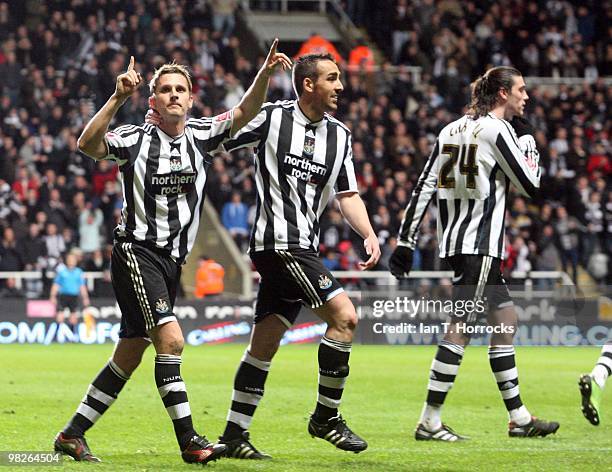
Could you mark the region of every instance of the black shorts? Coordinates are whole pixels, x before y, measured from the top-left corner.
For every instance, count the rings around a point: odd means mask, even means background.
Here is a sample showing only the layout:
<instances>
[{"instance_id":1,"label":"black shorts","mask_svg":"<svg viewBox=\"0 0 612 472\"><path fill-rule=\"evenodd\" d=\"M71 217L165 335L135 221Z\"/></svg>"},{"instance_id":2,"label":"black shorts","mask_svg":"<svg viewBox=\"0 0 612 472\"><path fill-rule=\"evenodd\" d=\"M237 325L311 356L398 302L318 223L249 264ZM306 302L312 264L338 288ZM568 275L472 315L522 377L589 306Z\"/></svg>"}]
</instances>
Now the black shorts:
<instances>
[{"instance_id":1,"label":"black shorts","mask_svg":"<svg viewBox=\"0 0 612 472\"><path fill-rule=\"evenodd\" d=\"M72 313L78 311L79 307L79 296L77 295L59 294L58 298L57 311L59 312L63 311L67 309Z\"/></svg>"},{"instance_id":2,"label":"black shorts","mask_svg":"<svg viewBox=\"0 0 612 472\"><path fill-rule=\"evenodd\" d=\"M472 320L486 317L489 311L504 308L513 305L506 283L501 274L501 260L492 256L472 255L456 255L446 259L449 263L454 272L453 283L453 300L455 307L454 318L465 318L472 312L474 313Z\"/></svg>"},{"instance_id":3,"label":"black shorts","mask_svg":"<svg viewBox=\"0 0 612 472\"><path fill-rule=\"evenodd\" d=\"M111 274L114 291L122 314L119 338L148 337L148 332L156 326L176 320L173 310L181 271L181 267L168 255L136 243L116 241L113 247L111 263Z\"/></svg>"},{"instance_id":4,"label":"black shorts","mask_svg":"<svg viewBox=\"0 0 612 472\"><path fill-rule=\"evenodd\" d=\"M321 307L325 303L343 291L342 287L325 266L314 251L303 249L293 249L289 250L270 250L251 253L251 258L261 277L256 303L254 323L258 322L269 314L280 315L287 326L291 326L295 321L303 304L313 308Z\"/></svg>"}]
</instances>

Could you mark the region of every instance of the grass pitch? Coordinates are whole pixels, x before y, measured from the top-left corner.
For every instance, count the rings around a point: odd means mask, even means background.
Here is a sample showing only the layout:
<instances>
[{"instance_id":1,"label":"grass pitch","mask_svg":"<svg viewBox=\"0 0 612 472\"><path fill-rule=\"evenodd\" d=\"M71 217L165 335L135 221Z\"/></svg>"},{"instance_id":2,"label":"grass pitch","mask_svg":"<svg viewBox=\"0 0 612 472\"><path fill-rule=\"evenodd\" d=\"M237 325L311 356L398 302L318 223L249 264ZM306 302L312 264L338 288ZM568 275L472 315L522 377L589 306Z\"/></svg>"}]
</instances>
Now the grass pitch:
<instances>
[{"instance_id":1,"label":"grass pitch","mask_svg":"<svg viewBox=\"0 0 612 472\"><path fill-rule=\"evenodd\" d=\"M253 444L275 457L265 462L224 459L207 466L215 471L281 471L356 470L383 471L432 470L612 470L612 392L605 393L601 426L593 428L581 415L577 380L580 373L590 371L599 354L599 348L573 347L518 347L517 353L522 399L533 414L560 421L561 427L556 435L545 438L519 439L507 437L507 415L488 364L486 347L468 348L455 385L444 408L444 421L472 440L457 445L414 441L413 432L425 397L428 371L435 348L406 346L355 346L351 358L351 370L341 410L351 427L369 441L369 449L358 455L337 450L331 444L310 438L306 431L308 413L313 409L316 397L316 345L283 346L274 361L264 395L251 429ZM2 379L0 383L0 451L51 451L53 438L74 412L87 387L112 351L111 345L3 345L0 349ZM152 347L114 405L87 435L91 449L105 462L97 465L76 463L66 458L62 467L68 470L184 470L198 466L182 464L170 422L155 387L153 375L153 352ZM234 372L245 346L241 345L185 347L182 372L187 385L195 426L212 440L221 433L230 399ZM59 467L45 467L57 471Z\"/></svg>"}]
</instances>

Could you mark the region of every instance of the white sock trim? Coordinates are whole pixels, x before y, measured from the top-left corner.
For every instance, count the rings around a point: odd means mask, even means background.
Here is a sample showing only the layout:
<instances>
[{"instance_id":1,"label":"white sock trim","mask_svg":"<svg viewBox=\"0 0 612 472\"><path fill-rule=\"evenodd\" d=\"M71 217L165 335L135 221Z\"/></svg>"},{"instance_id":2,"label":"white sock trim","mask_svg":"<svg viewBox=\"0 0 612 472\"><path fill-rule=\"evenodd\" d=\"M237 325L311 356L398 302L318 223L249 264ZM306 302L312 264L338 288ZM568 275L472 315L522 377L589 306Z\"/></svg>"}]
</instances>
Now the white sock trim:
<instances>
[{"instance_id":1,"label":"white sock trim","mask_svg":"<svg viewBox=\"0 0 612 472\"><path fill-rule=\"evenodd\" d=\"M249 364L261 370L268 372L271 366L271 362L260 360L252 356L247 347L241 360L241 361Z\"/></svg>"},{"instance_id":2,"label":"white sock trim","mask_svg":"<svg viewBox=\"0 0 612 472\"><path fill-rule=\"evenodd\" d=\"M111 358L108 363L110 368L111 368L116 375L122 378L127 381L128 380L129 380L130 375L129 375L116 364Z\"/></svg>"},{"instance_id":3,"label":"white sock trim","mask_svg":"<svg viewBox=\"0 0 612 472\"><path fill-rule=\"evenodd\" d=\"M429 405L426 401L424 404L419 422L427 429L430 431L435 431L441 427L441 413L442 405Z\"/></svg>"}]
</instances>

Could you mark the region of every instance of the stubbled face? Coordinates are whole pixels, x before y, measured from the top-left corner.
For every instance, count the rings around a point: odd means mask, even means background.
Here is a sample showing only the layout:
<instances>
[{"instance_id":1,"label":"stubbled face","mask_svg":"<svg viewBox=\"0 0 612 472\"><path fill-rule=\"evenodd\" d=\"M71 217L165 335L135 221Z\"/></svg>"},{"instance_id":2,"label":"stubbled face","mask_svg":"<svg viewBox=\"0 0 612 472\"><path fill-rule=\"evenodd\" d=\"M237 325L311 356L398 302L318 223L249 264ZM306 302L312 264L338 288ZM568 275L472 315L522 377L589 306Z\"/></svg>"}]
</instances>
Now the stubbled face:
<instances>
[{"instance_id":1,"label":"stubbled face","mask_svg":"<svg viewBox=\"0 0 612 472\"><path fill-rule=\"evenodd\" d=\"M526 91L526 86L522 76L513 76L513 85L511 89L507 94L507 101L505 114L505 118L509 120L516 116L523 116L526 103L529 97Z\"/></svg>"},{"instance_id":2,"label":"stubbled face","mask_svg":"<svg viewBox=\"0 0 612 472\"><path fill-rule=\"evenodd\" d=\"M193 104L193 98L189 90L189 86L187 80L182 74L176 73L169 73L160 76L154 94L149 99L149 106L160 113L164 122L176 122L184 119L191 108Z\"/></svg>"},{"instance_id":3,"label":"stubbled face","mask_svg":"<svg viewBox=\"0 0 612 472\"><path fill-rule=\"evenodd\" d=\"M339 94L343 91L344 88L340 79L340 72L337 65L333 61L323 60L317 63L318 76L314 84L313 91L315 98L315 102L322 112L332 112L337 110Z\"/></svg>"}]
</instances>

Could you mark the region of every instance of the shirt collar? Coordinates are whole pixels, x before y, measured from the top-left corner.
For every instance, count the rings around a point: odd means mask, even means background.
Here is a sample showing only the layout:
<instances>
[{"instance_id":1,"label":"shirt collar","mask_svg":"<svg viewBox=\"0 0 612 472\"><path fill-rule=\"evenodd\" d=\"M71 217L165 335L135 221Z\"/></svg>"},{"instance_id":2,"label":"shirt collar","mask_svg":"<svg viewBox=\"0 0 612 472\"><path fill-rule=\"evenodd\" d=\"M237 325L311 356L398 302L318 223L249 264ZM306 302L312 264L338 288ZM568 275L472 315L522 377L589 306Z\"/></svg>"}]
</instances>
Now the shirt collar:
<instances>
[{"instance_id":1,"label":"shirt collar","mask_svg":"<svg viewBox=\"0 0 612 472\"><path fill-rule=\"evenodd\" d=\"M314 122L312 121L305 115L300 107L298 99L295 102L294 112L295 116L300 123L313 129L316 129L320 124L324 123L327 119L327 115L324 114L323 118L318 121Z\"/></svg>"},{"instance_id":2,"label":"shirt collar","mask_svg":"<svg viewBox=\"0 0 612 472\"><path fill-rule=\"evenodd\" d=\"M164 132L161 128L157 127L156 127L158 131L159 136L162 137L168 141L173 142L181 140L185 135L185 131L179 135L174 137L171 136Z\"/></svg>"}]
</instances>

